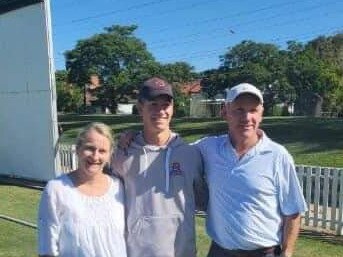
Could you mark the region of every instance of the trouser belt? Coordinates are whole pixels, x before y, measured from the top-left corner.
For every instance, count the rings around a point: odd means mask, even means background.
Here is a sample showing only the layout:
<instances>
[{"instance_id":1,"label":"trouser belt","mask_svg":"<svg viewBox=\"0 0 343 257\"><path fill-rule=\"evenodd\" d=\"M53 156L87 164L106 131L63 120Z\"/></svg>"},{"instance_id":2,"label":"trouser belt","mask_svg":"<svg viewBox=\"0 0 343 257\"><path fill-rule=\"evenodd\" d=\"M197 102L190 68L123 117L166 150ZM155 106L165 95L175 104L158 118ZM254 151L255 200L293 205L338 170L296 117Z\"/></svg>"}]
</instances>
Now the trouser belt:
<instances>
[{"instance_id":1,"label":"trouser belt","mask_svg":"<svg viewBox=\"0 0 343 257\"><path fill-rule=\"evenodd\" d=\"M252 250L236 249L226 249L220 246L212 240L212 244L209 252L208 257L276 257L280 255L281 253L281 247L278 245L269 247L265 247L257 249Z\"/></svg>"}]
</instances>

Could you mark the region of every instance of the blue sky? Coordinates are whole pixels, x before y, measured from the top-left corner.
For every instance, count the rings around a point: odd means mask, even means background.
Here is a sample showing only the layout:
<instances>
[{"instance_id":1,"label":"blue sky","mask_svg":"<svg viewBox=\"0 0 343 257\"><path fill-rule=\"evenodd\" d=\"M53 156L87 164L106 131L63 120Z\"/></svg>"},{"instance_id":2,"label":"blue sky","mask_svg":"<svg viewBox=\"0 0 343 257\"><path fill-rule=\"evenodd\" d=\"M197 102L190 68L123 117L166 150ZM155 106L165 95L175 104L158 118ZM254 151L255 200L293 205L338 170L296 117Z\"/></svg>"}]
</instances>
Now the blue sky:
<instances>
[{"instance_id":1,"label":"blue sky","mask_svg":"<svg viewBox=\"0 0 343 257\"><path fill-rule=\"evenodd\" d=\"M229 47L232 47L244 40L251 40L264 43L272 43L282 48L286 46L287 41L292 40L306 42L315 38L320 35L328 36L343 32L343 0L264 0L139 0L51 0L53 47L54 47L55 69L65 69L64 51L73 49L78 40L87 38L97 33L103 32L103 28L114 24L125 25L137 24L138 28L135 35L146 43L148 49L160 63L172 63L178 61L184 61L195 67L197 71L220 67L219 56L225 53Z\"/></svg>"}]
</instances>

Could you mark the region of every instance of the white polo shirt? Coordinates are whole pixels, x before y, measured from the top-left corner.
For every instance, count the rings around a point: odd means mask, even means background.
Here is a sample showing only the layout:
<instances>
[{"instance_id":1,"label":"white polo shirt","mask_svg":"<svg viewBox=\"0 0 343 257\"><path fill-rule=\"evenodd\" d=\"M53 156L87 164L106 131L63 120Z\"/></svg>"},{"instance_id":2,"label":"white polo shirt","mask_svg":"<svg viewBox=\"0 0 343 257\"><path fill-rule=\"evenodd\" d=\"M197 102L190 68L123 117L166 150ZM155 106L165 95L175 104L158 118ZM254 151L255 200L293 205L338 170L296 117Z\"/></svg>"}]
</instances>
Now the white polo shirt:
<instances>
[{"instance_id":1,"label":"white polo shirt","mask_svg":"<svg viewBox=\"0 0 343 257\"><path fill-rule=\"evenodd\" d=\"M235 150L231 144L228 135L205 138L194 143L200 148L204 161L210 199L208 207L208 214L206 223L208 235L219 245L227 249L239 249L250 250L282 244L282 216L305 212L307 208L299 182L297 178L294 163L292 157L284 147L274 142L263 133L260 141L239 160Z\"/></svg>"}]
</instances>

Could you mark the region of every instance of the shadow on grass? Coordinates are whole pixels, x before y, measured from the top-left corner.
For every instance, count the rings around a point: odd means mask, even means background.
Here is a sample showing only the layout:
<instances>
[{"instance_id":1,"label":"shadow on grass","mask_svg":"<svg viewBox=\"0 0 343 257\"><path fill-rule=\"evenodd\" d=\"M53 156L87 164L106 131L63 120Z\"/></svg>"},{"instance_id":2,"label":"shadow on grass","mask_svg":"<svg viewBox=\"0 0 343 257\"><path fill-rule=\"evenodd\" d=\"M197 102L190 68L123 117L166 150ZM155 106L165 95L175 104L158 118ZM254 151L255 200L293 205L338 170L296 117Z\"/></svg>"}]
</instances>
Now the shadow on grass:
<instances>
[{"instance_id":1,"label":"shadow on grass","mask_svg":"<svg viewBox=\"0 0 343 257\"><path fill-rule=\"evenodd\" d=\"M25 188L29 188L38 190L42 190L43 188L46 184L46 182L32 180L20 178L15 178L7 176L1 175L0 176L0 186L8 186L8 185L21 187Z\"/></svg>"},{"instance_id":2,"label":"shadow on grass","mask_svg":"<svg viewBox=\"0 0 343 257\"><path fill-rule=\"evenodd\" d=\"M318 240L323 242L335 245L342 245L343 247L343 236L339 236L329 233L313 231L314 230L301 230L300 235L301 237L305 238Z\"/></svg>"},{"instance_id":3,"label":"shadow on grass","mask_svg":"<svg viewBox=\"0 0 343 257\"><path fill-rule=\"evenodd\" d=\"M299 147L298 153L306 154L343 149L343 119L325 118L291 117L274 118L267 117L263 121L261 126L268 136L277 142L289 146L294 145ZM84 126L90 122L99 121L111 126L115 134L119 133L125 130L129 129L138 131L142 129L141 120L140 116L130 115L81 115L69 114L59 116L59 120L64 132L68 132L64 135L69 141L76 137L78 132L75 130ZM188 138L199 138L210 135L226 134L227 130L227 124L220 118L174 118L171 125L172 129L183 137Z\"/></svg>"},{"instance_id":4,"label":"shadow on grass","mask_svg":"<svg viewBox=\"0 0 343 257\"><path fill-rule=\"evenodd\" d=\"M213 123L205 123L200 126L198 126L192 127L192 126L185 128L180 128L177 126L175 126L175 131L177 132L183 137L193 136L198 135L202 137L207 136L214 135L218 135L226 133L227 129L227 127L226 123L222 122L223 123L216 122L215 124Z\"/></svg>"},{"instance_id":5,"label":"shadow on grass","mask_svg":"<svg viewBox=\"0 0 343 257\"><path fill-rule=\"evenodd\" d=\"M139 116L131 115L125 115L121 116L117 115L83 115L70 114L66 115L59 115L59 123L62 127L63 131L66 131L72 129L77 129L85 126L89 123L94 122L101 122L106 124L110 126L114 126L119 124L126 123L130 124L131 123L136 124L140 122L140 118Z\"/></svg>"},{"instance_id":6,"label":"shadow on grass","mask_svg":"<svg viewBox=\"0 0 343 257\"><path fill-rule=\"evenodd\" d=\"M276 119L268 119L263 122L262 127L271 138L282 144L302 144L307 146L300 153L312 153L325 151L343 149L343 120L341 119L306 118L295 118L293 119L284 119L280 120Z\"/></svg>"}]
</instances>

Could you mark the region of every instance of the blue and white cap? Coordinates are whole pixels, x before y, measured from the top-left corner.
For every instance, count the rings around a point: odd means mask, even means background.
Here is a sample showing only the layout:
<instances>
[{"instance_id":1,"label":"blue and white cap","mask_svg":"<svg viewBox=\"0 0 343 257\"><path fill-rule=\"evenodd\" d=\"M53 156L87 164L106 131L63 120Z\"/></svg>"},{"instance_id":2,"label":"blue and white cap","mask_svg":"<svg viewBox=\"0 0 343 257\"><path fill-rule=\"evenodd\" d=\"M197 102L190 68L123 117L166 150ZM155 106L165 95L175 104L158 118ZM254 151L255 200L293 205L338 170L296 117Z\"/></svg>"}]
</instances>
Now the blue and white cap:
<instances>
[{"instance_id":1,"label":"blue and white cap","mask_svg":"<svg viewBox=\"0 0 343 257\"><path fill-rule=\"evenodd\" d=\"M226 102L233 102L239 95L244 94L246 93L255 95L260 101L262 105L263 103L263 99L262 92L257 88L253 85L248 83L241 83L229 89L226 89Z\"/></svg>"}]
</instances>

